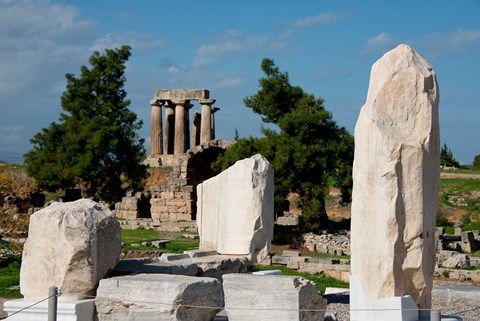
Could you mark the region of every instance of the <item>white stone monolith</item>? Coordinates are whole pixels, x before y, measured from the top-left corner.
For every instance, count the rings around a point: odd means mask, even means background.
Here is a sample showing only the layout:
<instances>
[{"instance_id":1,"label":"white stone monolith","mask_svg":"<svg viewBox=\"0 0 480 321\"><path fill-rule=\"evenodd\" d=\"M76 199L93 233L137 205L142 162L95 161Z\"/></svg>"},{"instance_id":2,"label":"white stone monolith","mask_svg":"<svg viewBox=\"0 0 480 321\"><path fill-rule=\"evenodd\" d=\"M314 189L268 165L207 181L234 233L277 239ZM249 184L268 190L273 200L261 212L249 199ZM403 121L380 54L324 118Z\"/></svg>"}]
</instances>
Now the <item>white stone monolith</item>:
<instances>
[{"instance_id":1,"label":"white stone monolith","mask_svg":"<svg viewBox=\"0 0 480 321\"><path fill-rule=\"evenodd\" d=\"M431 306L431 293L435 259L435 224L439 187L439 127L438 112L439 96L435 72L430 64L408 45L401 45L387 53L372 66L369 88L366 103L362 108L355 129L355 156L353 168L353 190L351 232L351 270L352 278L351 301L351 320L369 321L377 318L357 310L372 308L381 300L410 296L419 308L428 310ZM363 291L365 298L360 298Z\"/></svg>"},{"instance_id":2,"label":"white stone monolith","mask_svg":"<svg viewBox=\"0 0 480 321\"><path fill-rule=\"evenodd\" d=\"M30 219L29 232L23 252L20 276L20 289L25 298L40 299L47 297L49 286L57 286L63 298L80 298L93 295L100 279L104 277L115 265L119 258L121 246L120 227L110 210L100 204L88 199L82 199L73 202L61 203L55 203L33 214Z\"/></svg>"},{"instance_id":3,"label":"white stone monolith","mask_svg":"<svg viewBox=\"0 0 480 321\"><path fill-rule=\"evenodd\" d=\"M238 161L232 166L218 175L197 185L197 222L200 239L200 250L216 250L219 254L230 255L245 255L254 263L262 261L269 253L271 249L271 241L273 237L274 216L273 209L274 198L273 185L273 169L266 159L258 154L250 158Z\"/></svg>"}]
</instances>

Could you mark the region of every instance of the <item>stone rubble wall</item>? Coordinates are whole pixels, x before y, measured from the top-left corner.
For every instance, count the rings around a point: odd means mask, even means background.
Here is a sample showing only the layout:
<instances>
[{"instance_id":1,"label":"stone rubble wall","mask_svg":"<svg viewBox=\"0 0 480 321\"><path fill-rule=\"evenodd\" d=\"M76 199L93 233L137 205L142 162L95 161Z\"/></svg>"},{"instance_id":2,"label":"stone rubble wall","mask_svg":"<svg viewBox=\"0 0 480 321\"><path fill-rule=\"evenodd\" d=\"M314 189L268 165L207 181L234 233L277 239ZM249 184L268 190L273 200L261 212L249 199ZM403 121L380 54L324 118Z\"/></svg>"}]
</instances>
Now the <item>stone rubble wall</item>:
<instances>
[{"instance_id":1,"label":"stone rubble wall","mask_svg":"<svg viewBox=\"0 0 480 321\"><path fill-rule=\"evenodd\" d=\"M323 234L319 235L312 233L307 233L302 235L301 246L306 248L313 252L325 253L326 254L342 256L343 255L350 255L350 241L348 235L332 234Z\"/></svg>"},{"instance_id":2,"label":"stone rubble wall","mask_svg":"<svg viewBox=\"0 0 480 321\"><path fill-rule=\"evenodd\" d=\"M192 221L193 205L193 199L192 195L194 186L182 185L173 186L159 186L151 191L152 197L150 201L151 207L151 216L154 221L164 222L165 221Z\"/></svg>"}]
</instances>

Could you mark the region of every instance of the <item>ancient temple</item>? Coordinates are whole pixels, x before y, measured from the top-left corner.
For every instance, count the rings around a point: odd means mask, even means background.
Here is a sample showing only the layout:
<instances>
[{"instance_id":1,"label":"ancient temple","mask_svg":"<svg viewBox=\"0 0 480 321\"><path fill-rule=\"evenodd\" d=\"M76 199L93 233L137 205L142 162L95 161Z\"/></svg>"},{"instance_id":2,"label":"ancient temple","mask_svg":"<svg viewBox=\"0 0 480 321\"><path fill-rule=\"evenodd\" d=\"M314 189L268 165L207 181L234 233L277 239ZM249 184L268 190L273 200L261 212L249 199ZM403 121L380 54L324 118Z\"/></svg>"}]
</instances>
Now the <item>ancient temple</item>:
<instances>
[{"instance_id":1,"label":"ancient temple","mask_svg":"<svg viewBox=\"0 0 480 321\"><path fill-rule=\"evenodd\" d=\"M149 167L150 175L144 192L126 195L116 207L117 216L125 219L146 218L150 217L155 221L185 221L196 220L196 185L215 175L210 167L211 163L223 152L230 143L226 141L215 139L215 122L214 115L220 108L212 106L216 101L209 98L209 91L205 89L160 89L155 91L153 98L150 102L151 110L151 133L150 154L145 162ZM200 104L200 112L190 113Z\"/></svg>"}]
</instances>

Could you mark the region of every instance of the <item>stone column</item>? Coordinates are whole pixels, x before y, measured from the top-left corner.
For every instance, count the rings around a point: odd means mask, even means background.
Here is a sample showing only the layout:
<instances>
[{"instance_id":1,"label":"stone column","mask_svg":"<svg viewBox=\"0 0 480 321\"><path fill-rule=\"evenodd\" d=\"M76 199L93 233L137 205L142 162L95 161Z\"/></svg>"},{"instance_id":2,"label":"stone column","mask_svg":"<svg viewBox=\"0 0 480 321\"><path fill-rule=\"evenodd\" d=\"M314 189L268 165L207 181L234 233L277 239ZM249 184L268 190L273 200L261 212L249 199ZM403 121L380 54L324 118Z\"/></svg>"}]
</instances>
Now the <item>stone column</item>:
<instances>
[{"instance_id":1,"label":"stone column","mask_svg":"<svg viewBox=\"0 0 480 321\"><path fill-rule=\"evenodd\" d=\"M162 129L162 102L154 99L149 102L152 108L151 113L151 147L150 156L156 156L163 154L163 143L162 138L163 140Z\"/></svg>"},{"instance_id":2,"label":"stone column","mask_svg":"<svg viewBox=\"0 0 480 321\"><path fill-rule=\"evenodd\" d=\"M213 107L212 109L211 116L211 138L212 140L216 138L215 135L215 118L214 114L219 110L221 109L217 107Z\"/></svg>"},{"instance_id":3,"label":"stone column","mask_svg":"<svg viewBox=\"0 0 480 321\"><path fill-rule=\"evenodd\" d=\"M184 125L185 133L184 137L185 139L185 151L189 149L191 147L190 144L190 120L189 111L193 106L193 104L187 103L186 103L184 107L185 109Z\"/></svg>"},{"instance_id":4,"label":"stone column","mask_svg":"<svg viewBox=\"0 0 480 321\"><path fill-rule=\"evenodd\" d=\"M194 146L198 146L200 143L200 127L201 117L200 113L197 113L197 112L193 114L192 131L192 145Z\"/></svg>"},{"instance_id":5,"label":"stone column","mask_svg":"<svg viewBox=\"0 0 480 321\"><path fill-rule=\"evenodd\" d=\"M216 100L210 99L205 99L203 100L199 100L199 104L200 103L202 107L201 112L201 129L200 142L201 144L206 143L207 143L212 139L211 126L211 121L212 107L211 107L215 101Z\"/></svg>"},{"instance_id":6,"label":"stone column","mask_svg":"<svg viewBox=\"0 0 480 321\"><path fill-rule=\"evenodd\" d=\"M180 101L173 102L175 106L175 129L174 150L174 154L177 155L182 154L186 151L185 146L185 105L189 103L187 100L182 100Z\"/></svg>"},{"instance_id":7,"label":"stone column","mask_svg":"<svg viewBox=\"0 0 480 321\"><path fill-rule=\"evenodd\" d=\"M175 116L175 112L174 107L171 103L167 103L163 106L165 106L165 118L164 141L164 154L173 154L174 152L174 132Z\"/></svg>"}]
</instances>

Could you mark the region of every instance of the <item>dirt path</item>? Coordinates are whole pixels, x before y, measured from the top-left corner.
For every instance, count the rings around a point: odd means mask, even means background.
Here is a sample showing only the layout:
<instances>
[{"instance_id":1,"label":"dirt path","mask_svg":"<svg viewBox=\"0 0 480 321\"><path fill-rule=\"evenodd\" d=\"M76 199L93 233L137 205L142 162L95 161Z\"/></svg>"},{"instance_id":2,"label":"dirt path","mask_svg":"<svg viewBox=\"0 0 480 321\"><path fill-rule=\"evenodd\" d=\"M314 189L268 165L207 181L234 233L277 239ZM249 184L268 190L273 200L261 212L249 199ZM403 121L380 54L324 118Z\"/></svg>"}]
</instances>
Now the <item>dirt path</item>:
<instances>
[{"instance_id":1,"label":"dirt path","mask_svg":"<svg viewBox=\"0 0 480 321\"><path fill-rule=\"evenodd\" d=\"M467 178L476 179L480 179L480 174L459 173L448 172L444 172L440 174L441 179L442 178L462 178L469 179Z\"/></svg>"}]
</instances>

